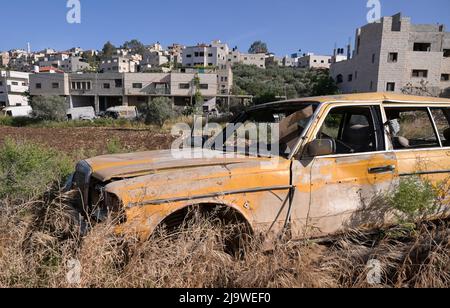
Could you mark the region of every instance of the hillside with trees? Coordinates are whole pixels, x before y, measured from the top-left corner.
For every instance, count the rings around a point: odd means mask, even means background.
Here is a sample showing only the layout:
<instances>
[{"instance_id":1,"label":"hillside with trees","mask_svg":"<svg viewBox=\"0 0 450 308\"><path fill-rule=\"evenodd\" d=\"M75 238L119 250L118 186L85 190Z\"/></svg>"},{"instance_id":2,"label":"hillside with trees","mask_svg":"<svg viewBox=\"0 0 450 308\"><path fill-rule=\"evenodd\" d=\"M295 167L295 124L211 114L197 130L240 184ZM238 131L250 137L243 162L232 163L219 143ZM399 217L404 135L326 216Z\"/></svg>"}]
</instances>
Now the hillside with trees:
<instances>
[{"instance_id":1,"label":"hillside with trees","mask_svg":"<svg viewBox=\"0 0 450 308\"><path fill-rule=\"evenodd\" d=\"M309 70L297 68L274 66L276 65L269 66L265 69L259 68L255 66L241 65L237 65L233 68L234 78L233 94L238 95L254 95L254 103L258 104L286 98L288 99L302 97L338 94L338 89L334 81L329 75L328 70Z\"/></svg>"}]
</instances>

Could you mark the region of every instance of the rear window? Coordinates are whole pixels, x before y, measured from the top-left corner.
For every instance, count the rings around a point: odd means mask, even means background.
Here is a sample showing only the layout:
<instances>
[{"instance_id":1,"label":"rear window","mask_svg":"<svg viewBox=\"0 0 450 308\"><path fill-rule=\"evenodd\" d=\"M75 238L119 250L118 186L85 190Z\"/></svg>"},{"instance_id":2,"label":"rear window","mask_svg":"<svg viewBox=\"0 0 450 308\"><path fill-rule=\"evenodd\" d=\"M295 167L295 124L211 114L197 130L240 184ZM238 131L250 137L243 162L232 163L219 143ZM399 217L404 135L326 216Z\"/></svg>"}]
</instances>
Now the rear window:
<instances>
[{"instance_id":1,"label":"rear window","mask_svg":"<svg viewBox=\"0 0 450 308\"><path fill-rule=\"evenodd\" d=\"M430 148L440 147L438 136L436 134L430 114L427 107L415 108L399 108L385 108L391 135L391 139L395 150Z\"/></svg>"},{"instance_id":2,"label":"rear window","mask_svg":"<svg viewBox=\"0 0 450 308\"><path fill-rule=\"evenodd\" d=\"M448 108L432 108L431 111L441 140L443 145L447 147L450 146L450 108L446 107Z\"/></svg>"}]
</instances>

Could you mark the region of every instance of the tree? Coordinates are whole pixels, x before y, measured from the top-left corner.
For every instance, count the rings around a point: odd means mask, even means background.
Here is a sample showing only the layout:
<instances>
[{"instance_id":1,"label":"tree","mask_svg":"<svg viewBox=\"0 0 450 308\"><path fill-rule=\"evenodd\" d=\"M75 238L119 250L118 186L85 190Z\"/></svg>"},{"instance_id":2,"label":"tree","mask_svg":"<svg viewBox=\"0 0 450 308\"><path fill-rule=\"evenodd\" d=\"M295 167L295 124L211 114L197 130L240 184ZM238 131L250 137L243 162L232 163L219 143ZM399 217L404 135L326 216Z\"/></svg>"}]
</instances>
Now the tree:
<instances>
[{"instance_id":1,"label":"tree","mask_svg":"<svg viewBox=\"0 0 450 308\"><path fill-rule=\"evenodd\" d=\"M103 57L106 58L111 57L117 49L109 40L104 46L102 50Z\"/></svg>"},{"instance_id":2,"label":"tree","mask_svg":"<svg viewBox=\"0 0 450 308\"><path fill-rule=\"evenodd\" d=\"M312 96L332 95L338 93L338 88L335 82L332 77L327 74L328 73L322 72L324 73L319 73L313 80Z\"/></svg>"},{"instance_id":3,"label":"tree","mask_svg":"<svg viewBox=\"0 0 450 308\"><path fill-rule=\"evenodd\" d=\"M31 106L33 110L32 117L38 120L53 121L63 121L67 119L67 113L68 105L64 97L56 96L34 96L31 102Z\"/></svg>"},{"instance_id":4,"label":"tree","mask_svg":"<svg viewBox=\"0 0 450 308\"><path fill-rule=\"evenodd\" d=\"M123 44L123 48L132 50L134 52L143 56L146 50L146 49L143 43L136 39L132 39L134 40L127 41Z\"/></svg>"},{"instance_id":5,"label":"tree","mask_svg":"<svg viewBox=\"0 0 450 308\"><path fill-rule=\"evenodd\" d=\"M250 47L248 52L252 54L264 53L266 54L268 53L268 49L267 44L261 41L255 41Z\"/></svg>"},{"instance_id":6,"label":"tree","mask_svg":"<svg viewBox=\"0 0 450 308\"><path fill-rule=\"evenodd\" d=\"M166 121L174 117L175 117L175 113L172 108L172 103L170 99L166 97L159 97L152 100L145 106L143 111L145 118L145 124L154 124L158 125L162 127Z\"/></svg>"}]
</instances>

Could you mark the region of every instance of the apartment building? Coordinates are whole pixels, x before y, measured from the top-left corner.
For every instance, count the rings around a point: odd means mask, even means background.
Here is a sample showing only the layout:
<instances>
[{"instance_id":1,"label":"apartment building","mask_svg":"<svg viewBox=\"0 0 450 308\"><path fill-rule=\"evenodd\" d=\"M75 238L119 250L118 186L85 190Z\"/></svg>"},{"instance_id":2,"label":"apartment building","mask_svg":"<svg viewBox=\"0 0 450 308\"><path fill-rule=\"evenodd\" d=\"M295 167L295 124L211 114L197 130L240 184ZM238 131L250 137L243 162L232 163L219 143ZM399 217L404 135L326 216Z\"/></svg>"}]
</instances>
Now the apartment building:
<instances>
[{"instance_id":1,"label":"apartment building","mask_svg":"<svg viewBox=\"0 0 450 308\"><path fill-rule=\"evenodd\" d=\"M54 95L67 97L70 106L75 108L80 107L93 106L97 112L104 111L108 108L116 106L127 105L138 106L156 97L167 97L171 99L174 105L185 106L192 102L194 96L199 90L206 102L219 96L218 75L214 73L118 73L103 73L73 74L41 73L30 75L30 92L31 96L40 95L46 96Z\"/></svg>"},{"instance_id":2,"label":"apartment building","mask_svg":"<svg viewBox=\"0 0 450 308\"><path fill-rule=\"evenodd\" d=\"M139 64L140 70L141 71L142 71L149 68L159 67L168 63L169 63L170 57L168 52L166 51L157 51L155 50L151 51L147 50L144 54Z\"/></svg>"},{"instance_id":3,"label":"apartment building","mask_svg":"<svg viewBox=\"0 0 450 308\"><path fill-rule=\"evenodd\" d=\"M102 61L99 67L100 72L105 73L132 73L137 72L138 68L138 62L132 60L128 58L120 56L113 56L113 57L102 60Z\"/></svg>"},{"instance_id":4,"label":"apartment building","mask_svg":"<svg viewBox=\"0 0 450 308\"><path fill-rule=\"evenodd\" d=\"M393 92L402 92L421 95L428 94L438 96L447 93L450 89L450 33L445 31L444 25L428 25L412 24L410 17L403 17L400 13L391 17L383 17L380 22L366 25L356 30L355 47L351 59L331 64L331 74L343 93L388 91ZM427 93L423 93L424 87Z\"/></svg>"},{"instance_id":5,"label":"apartment building","mask_svg":"<svg viewBox=\"0 0 450 308\"><path fill-rule=\"evenodd\" d=\"M229 64L233 65L237 64L252 65L256 66L260 68L266 68L266 54L262 53L256 54L242 53L236 49L233 49L229 54L227 58Z\"/></svg>"},{"instance_id":6,"label":"apartment building","mask_svg":"<svg viewBox=\"0 0 450 308\"><path fill-rule=\"evenodd\" d=\"M297 64L299 68L312 69L329 69L332 61L331 62L332 57L331 56L321 55L316 55L313 53L307 53L297 59L298 64Z\"/></svg>"},{"instance_id":7,"label":"apartment building","mask_svg":"<svg viewBox=\"0 0 450 308\"><path fill-rule=\"evenodd\" d=\"M184 45L178 44L172 44L172 45L168 47L168 50L170 58L170 62L174 64L182 64L183 58L182 60L182 55L186 47Z\"/></svg>"},{"instance_id":8,"label":"apartment building","mask_svg":"<svg viewBox=\"0 0 450 308\"><path fill-rule=\"evenodd\" d=\"M20 72L12 71L0 71L0 108L8 106L24 106L28 105L28 100L25 94L29 89L29 73Z\"/></svg>"},{"instance_id":9,"label":"apartment building","mask_svg":"<svg viewBox=\"0 0 450 308\"><path fill-rule=\"evenodd\" d=\"M81 72L90 68L90 66L82 57L78 56L71 56L68 54L63 53L54 55L49 58L45 58L41 61L39 61L39 67L53 67L57 69L61 70L67 73L72 73Z\"/></svg>"},{"instance_id":10,"label":"apartment building","mask_svg":"<svg viewBox=\"0 0 450 308\"><path fill-rule=\"evenodd\" d=\"M228 45L223 43L220 41L214 41L209 45L203 44L199 44L195 46L186 47L183 51L182 56L182 62L183 66L188 67L213 67L224 68L227 64L227 58L229 53L229 49Z\"/></svg>"}]
</instances>

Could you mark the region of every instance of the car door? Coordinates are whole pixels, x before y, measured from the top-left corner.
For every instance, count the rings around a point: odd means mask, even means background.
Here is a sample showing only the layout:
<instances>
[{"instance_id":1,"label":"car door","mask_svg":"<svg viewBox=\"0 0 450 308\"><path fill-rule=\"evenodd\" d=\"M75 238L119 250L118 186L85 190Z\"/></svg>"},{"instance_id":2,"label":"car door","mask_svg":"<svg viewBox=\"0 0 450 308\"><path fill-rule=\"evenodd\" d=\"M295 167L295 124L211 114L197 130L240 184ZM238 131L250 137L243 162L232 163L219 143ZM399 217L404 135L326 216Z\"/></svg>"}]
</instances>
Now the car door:
<instances>
[{"instance_id":1,"label":"car door","mask_svg":"<svg viewBox=\"0 0 450 308\"><path fill-rule=\"evenodd\" d=\"M450 160L450 107L436 105L431 107L425 106L408 106L394 103L385 106L387 120L391 123L395 123L397 128L391 135L393 147L397 158L399 176L402 178L417 176L430 180L438 189L444 198L449 198Z\"/></svg>"},{"instance_id":2,"label":"car door","mask_svg":"<svg viewBox=\"0 0 450 308\"><path fill-rule=\"evenodd\" d=\"M363 105L353 104L346 106L342 104L330 104L325 106L315 125L309 134L307 143L316 140L329 140L335 144L335 149L331 154L312 157L308 152L306 146L299 161L293 166L293 178L296 188L293 199L292 232L295 237L320 237L337 233L356 228L371 228L384 223L385 209L381 207L378 201L392 186L397 176L397 161L393 151L386 151L386 137L383 125L383 116L380 103Z\"/></svg>"}]
</instances>

